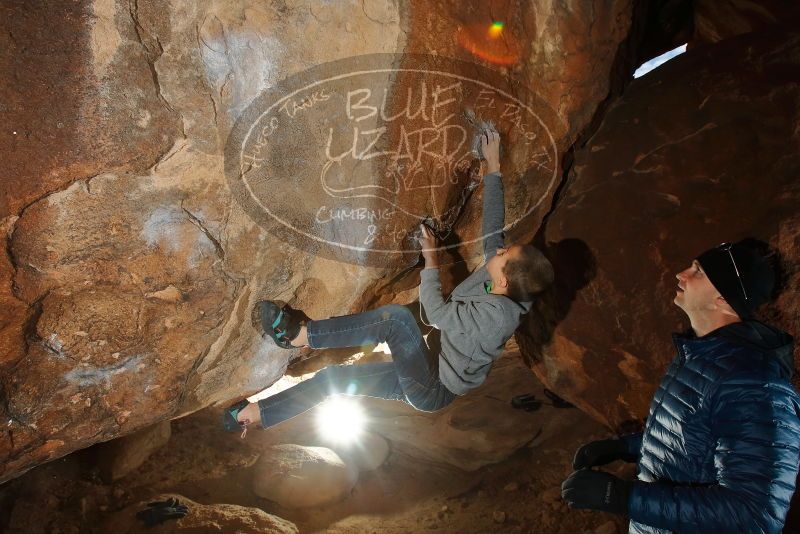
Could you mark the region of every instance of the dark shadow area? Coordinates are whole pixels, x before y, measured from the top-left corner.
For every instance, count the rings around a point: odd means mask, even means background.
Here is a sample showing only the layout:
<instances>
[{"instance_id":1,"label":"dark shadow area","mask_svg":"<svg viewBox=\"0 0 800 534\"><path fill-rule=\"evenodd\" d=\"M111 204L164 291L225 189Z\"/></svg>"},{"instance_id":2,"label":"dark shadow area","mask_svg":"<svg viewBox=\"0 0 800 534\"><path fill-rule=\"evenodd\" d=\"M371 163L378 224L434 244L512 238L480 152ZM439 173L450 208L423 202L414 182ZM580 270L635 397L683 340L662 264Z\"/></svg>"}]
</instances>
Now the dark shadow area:
<instances>
[{"instance_id":1,"label":"dark shadow area","mask_svg":"<svg viewBox=\"0 0 800 534\"><path fill-rule=\"evenodd\" d=\"M538 296L534 302L530 313L524 316L517 330L517 339L523 359L529 367L541 362L542 348L551 341L555 328L566 317L579 290L586 286L596 275L596 259L586 243L577 239L567 239L554 243L542 244L535 241L531 243L542 251L552 264L555 272L555 279L553 285Z\"/></svg>"},{"instance_id":2,"label":"dark shadow area","mask_svg":"<svg viewBox=\"0 0 800 534\"><path fill-rule=\"evenodd\" d=\"M789 266L785 264L778 250L773 248L763 240L751 237L740 240L739 243L756 252L767 260L773 272L775 277L773 290L770 295L770 301L774 301L783 291L786 287L787 278Z\"/></svg>"}]
</instances>

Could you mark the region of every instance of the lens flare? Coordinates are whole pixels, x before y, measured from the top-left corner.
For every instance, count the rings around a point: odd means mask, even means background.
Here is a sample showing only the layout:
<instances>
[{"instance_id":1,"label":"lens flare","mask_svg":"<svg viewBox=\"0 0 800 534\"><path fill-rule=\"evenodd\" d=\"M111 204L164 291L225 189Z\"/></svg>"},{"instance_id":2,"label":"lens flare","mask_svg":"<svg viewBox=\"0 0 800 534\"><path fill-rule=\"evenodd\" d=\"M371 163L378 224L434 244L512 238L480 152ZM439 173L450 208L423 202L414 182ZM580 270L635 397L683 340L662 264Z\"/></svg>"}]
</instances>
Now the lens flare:
<instances>
[{"instance_id":1,"label":"lens flare","mask_svg":"<svg viewBox=\"0 0 800 534\"><path fill-rule=\"evenodd\" d=\"M456 38L460 46L475 56L492 63L502 65L510 65L518 62L520 57L520 48L515 38L504 30L505 26L504 21L495 21L487 27L485 23L465 26L459 28Z\"/></svg>"},{"instance_id":2,"label":"lens flare","mask_svg":"<svg viewBox=\"0 0 800 534\"><path fill-rule=\"evenodd\" d=\"M494 38L497 38L500 34L502 32L504 24L502 21L495 21L491 26L489 30L489 35Z\"/></svg>"},{"instance_id":3,"label":"lens flare","mask_svg":"<svg viewBox=\"0 0 800 534\"><path fill-rule=\"evenodd\" d=\"M348 443L354 441L362 434L366 420L363 410L358 402L352 399L339 397L331 397L319 407L317 418L317 428L319 432L326 440L337 443Z\"/></svg>"}]
</instances>

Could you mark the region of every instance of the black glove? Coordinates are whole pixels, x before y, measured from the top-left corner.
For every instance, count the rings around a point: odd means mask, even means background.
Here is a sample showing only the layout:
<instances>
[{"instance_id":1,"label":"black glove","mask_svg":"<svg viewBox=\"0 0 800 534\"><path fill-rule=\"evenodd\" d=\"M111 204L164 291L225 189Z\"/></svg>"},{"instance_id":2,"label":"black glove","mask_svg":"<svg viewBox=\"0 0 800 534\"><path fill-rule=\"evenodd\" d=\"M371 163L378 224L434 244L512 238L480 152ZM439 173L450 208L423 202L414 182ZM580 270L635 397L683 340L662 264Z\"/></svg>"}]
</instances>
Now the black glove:
<instances>
[{"instance_id":1,"label":"black glove","mask_svg":"<svg viewBox=\"0 0 800 534\"><path fill-rule=\"evenodd\" d=\"M136 513L136 518L144 522L147 527L152 527L162 523L170 519L178 519L182 518L188 514L188 506L182 505L178 499L171 498L166 501L157 501L148 503L147 508Z\"/></svg>"},{"instance_id":2,"label":"black glove","mask_svg":"<svg viewBox=\"0 0 800 534\"><path fill-rule=\"evenodd\" d=\"M621 439L609 439L591 442L581 447L576 453L573 462L573 468L576 470L607 464L616 460L623 460L627 462L632 463L637 461L637 457L629 453L625 444Z\"/></svg>"},{"instance_id":3,"label":"black glove","mask_svg":"<svg viewBox=\"0 0 800 534\"><path fill-rule=\"evenodd\" d=\"M620 479L608 473L584 469L572 473L562 484L562 497L571 508L596 510L625 515L628 513L628 499L632 483Z\"/></svg>"}]
</instances>

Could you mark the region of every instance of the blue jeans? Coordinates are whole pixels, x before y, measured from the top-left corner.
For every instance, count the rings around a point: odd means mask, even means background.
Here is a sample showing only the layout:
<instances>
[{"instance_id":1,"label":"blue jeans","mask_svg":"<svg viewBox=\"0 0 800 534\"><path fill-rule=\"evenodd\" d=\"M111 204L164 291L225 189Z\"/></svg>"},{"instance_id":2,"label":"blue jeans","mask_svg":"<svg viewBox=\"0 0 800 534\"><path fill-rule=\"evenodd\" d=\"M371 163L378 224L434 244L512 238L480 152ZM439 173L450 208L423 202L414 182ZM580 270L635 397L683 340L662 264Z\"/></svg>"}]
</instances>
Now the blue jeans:
<instances>
[{"instance_id":1,"label":"blue jeans","mask_svg":"<svg viewBox=\"0 0 800 534\"><path fill-rule=\"evenodd\" d=\"M394 361L353 365L335 365L324 368L313 377L275 395L258 401L262 427L267 428L300 414L323 402L328 396L337 394L372 397L406 402L418 410L429 412L438 410L451 403L455 397L438 379L438 356L430 353L413 313L405 306L390 304L366 312L307 323L308 346L315 349L350 347L387 343Z\"/></svg>"}]
</instances>

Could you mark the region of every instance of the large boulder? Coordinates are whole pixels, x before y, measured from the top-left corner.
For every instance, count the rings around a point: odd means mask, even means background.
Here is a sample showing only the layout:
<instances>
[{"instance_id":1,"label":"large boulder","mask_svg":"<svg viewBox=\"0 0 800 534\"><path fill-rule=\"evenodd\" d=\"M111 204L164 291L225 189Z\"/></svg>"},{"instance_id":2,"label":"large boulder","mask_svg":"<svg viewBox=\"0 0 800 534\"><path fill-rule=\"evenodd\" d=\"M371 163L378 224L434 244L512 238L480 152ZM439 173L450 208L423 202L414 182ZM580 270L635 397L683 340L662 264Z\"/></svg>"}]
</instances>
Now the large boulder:
<instances>
[{"instance_id":1,"label":"large boulder","mask_svg":"<svg viewBox=\"0 0 800 534\"><path fill-rule=\"evenodd\" d=\"M259 496L277 503L286 508L306 508L333 503L345 498L358 480L358 468L354 465L345 463L333 450L322 447L308 447L292 444L276 445L265 450L253 468L253 490Z\"/></svg>"},{"instance_id":2,"label":"large boulder","mask_svg":"<svg viewBox=\"0 0 800 534\"><path fill-rule=\"evenodd\" d=\"M490 36L486 22L496 15L491 5L446 1L400 5L394 1L317 3L309 0L273 2L214 0L183 2L84 0L67 4L48 2L37 7L19 3L6 8L0 22L1 70L14 73L0 88L0 109L9 127L0 137L0 152L8 176L0 193L0 231L8 238L0 259L0 419L5 430L0 439L0 482L75 450L266 387L280 377L296 352L280 351L260 338L250 323L250 311L259 298L281 299L317 318L355 311L417 285L416 258L389 257L375 266L355 260L345 264L317 253L314 242L292 246L245 210L226 179L224 146L237 121L264 90L317 64L365 54L414 52L475 62L519 93L532 93L552 133L547 153L538 154L535 145L510 147L507 160L523 171L509 174L509 216L529 213L523 224L508 230L514 239L529 239L549 208L560 172L561 155L589 122L608 93L615 66L631 47L627 40L636 17L632 0L586 2L514 2L506 8L503 39ZM475 236L479 228L480 192L469 202L451 176L441 184L434 207L447 214L456 236ZM288 179L280 188L266 191L289 207L320 206L331 200L320 190L296 186ZM479 243L472 243L442 276L451 284L479 260ZM299 131L283 136L289 148L271 158L269 164L289 163L313 137ZM410 79L400 75L386 98L399 106ZM483 114L512 128L517 118L488 104ZM533 171L547 170L550 180L523 180L527 157L537 158ZM402 198L404 209L430 197L423 189ZM473 68L461 65L454 74L471 77ZM292 114L317 102L300 99ZM377 199L369 199L366 208L386 208ZM449 104L457 111L469 104L456 100ZM404 139L395 125L389 137Z\"/></svg>"},{"instance_id":3,"label":"large boulder","mask_svg":"<svg viewBox=\"0 0 800 534\"><path fill-rule=\"evenodd\" d=\"M547 226L546 237L557 274L557 285L528 317L518 339L523 354L541 381L605 424L615 428L627 420L645 418L652 395L674 352L669 333L689 326L672 302L676 287L675 274L688 266L698 253L721 242L752 236L765 240L781 251L786 269L783 295L765 313L768 319L791 332L800 332L798 269L800 229L799 151L800 91L795 74L800 66L800 35L764 31L741 36L709 46L695 48L633 82L622 98L612 106L597 132L577 154L567 187Z\"/></svg>"},{"instance_id":4,"label":"large boulder","mask_svg":"<svg viewBox=\"0 0 800 534\"><path fill-rule=\"evenodd\" d=\"M244 394L256 392L281 376L292 354L263 341L250 324L250 310L259 298L283 299L309 310L348 309L354 300L352 279L367 281L381 273L338 264L287 246L249 219L233 200L223 172L223 146L228 131L243 107L266 87L313 64L362 53L394 52L404 41L395 4L375 2L369 14L357 3L342 4L318 17L313 2L266 6L257 2L206 1L189 4L140 1L132 8L109 0L55 6L6 8L2 21L3 59L18 77L16 85L4 85L0 93L11 124L19 125L12 137L2 135L0 149L11 179L0 193L0 229L8 239L0 264L2 418L5 431L0 439L1 481L63 454ZM324 32L338 34L336 48L306 36ZM354 30L349 33L339 31L346 23Z\"/></svg>"}]
</instances>

